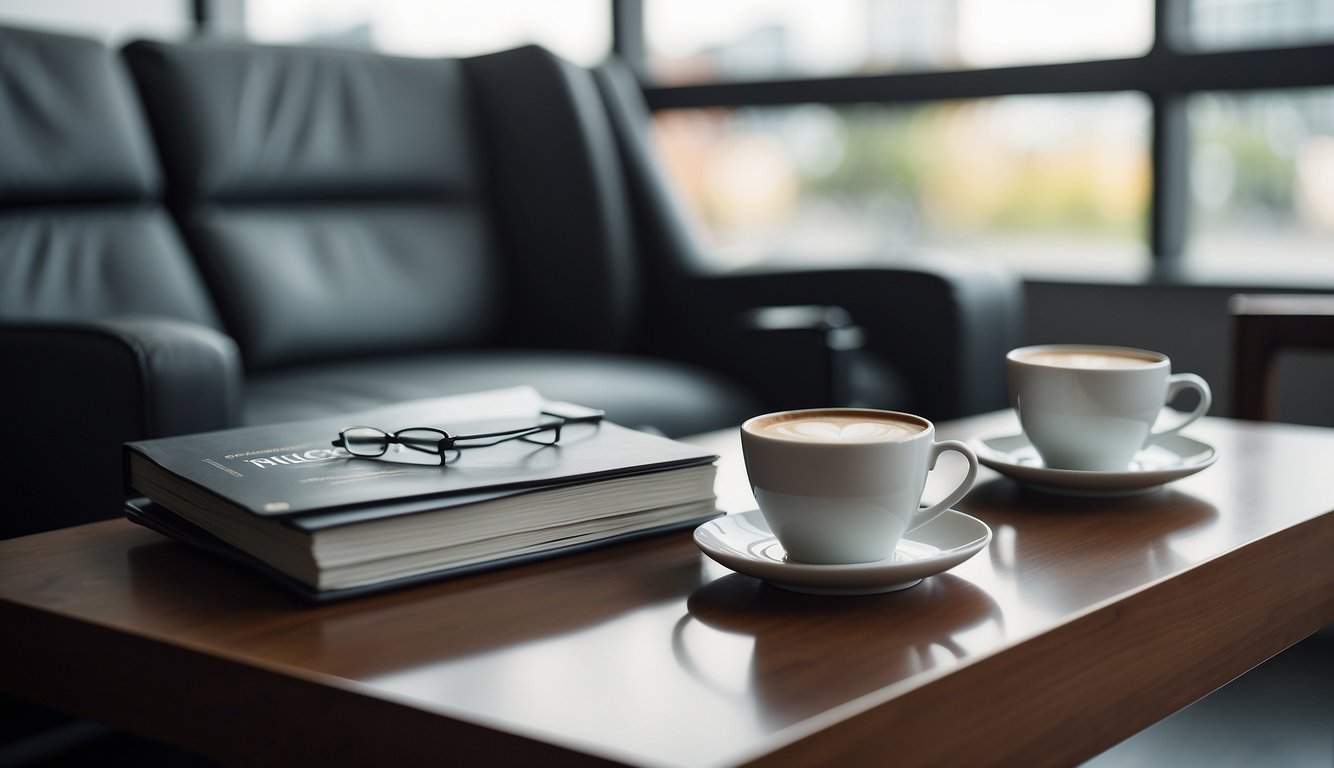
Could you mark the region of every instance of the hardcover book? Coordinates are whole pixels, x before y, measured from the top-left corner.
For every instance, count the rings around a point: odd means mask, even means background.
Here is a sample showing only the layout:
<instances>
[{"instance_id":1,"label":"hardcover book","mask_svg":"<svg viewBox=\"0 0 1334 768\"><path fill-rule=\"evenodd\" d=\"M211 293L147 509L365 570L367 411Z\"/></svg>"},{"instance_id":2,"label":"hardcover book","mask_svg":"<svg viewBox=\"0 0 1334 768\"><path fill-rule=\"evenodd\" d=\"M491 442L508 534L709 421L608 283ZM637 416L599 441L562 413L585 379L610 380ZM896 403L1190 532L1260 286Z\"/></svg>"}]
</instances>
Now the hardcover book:
<instances>
[{"instance_id":1,"label":"hardcover book","mask_svg":"<svg viewBox=\"0 0 1334 768\"><path fill-rule=\"evenodd\" d=\"M586 417L588 409L545 401L529 387L417 401L344 416L126 443L127 485L148 500L127 504L127 517L163 533L255 567L309 598L328 599L560 553L648 533L693 526L716 515L714 485L716 455L673 440ZM434 427L455 435L491 432L569 415L557 442L546 444L517 439L461 450L443 463L438 455L391 444L381 458L356 458L334 442L344 428L369 425L389 433L413 427Z\"/></svg>"}]
</instances>

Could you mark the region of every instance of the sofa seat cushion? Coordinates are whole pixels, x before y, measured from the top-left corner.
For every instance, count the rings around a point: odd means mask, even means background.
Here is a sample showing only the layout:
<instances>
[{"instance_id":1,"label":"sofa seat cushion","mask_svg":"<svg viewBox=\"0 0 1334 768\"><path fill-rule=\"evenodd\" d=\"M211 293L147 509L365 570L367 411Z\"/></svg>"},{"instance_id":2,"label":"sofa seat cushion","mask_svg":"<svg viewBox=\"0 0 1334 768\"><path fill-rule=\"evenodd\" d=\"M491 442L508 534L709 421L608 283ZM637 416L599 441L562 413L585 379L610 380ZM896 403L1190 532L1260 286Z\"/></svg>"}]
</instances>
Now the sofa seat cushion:
<instances>
[{"instance_id":1,"label":"sofa seat cushion","mask_svg":"<svg viewBox=\"0 0 1334 768\"><path fill-rule=\"evenodd\" d=\"M736 424L760 411L761 406L731 382L703 370L666 360L592 353L505 350L492 352L478 351L362 359L252 374L247 381L245 421L249 424L275 423L352 412L400 401L529 384L549 399L567 401L604 409L611 420L632 427L652 427L674 437L712 430L722 425Z\"/></svg>"}]
</instances>

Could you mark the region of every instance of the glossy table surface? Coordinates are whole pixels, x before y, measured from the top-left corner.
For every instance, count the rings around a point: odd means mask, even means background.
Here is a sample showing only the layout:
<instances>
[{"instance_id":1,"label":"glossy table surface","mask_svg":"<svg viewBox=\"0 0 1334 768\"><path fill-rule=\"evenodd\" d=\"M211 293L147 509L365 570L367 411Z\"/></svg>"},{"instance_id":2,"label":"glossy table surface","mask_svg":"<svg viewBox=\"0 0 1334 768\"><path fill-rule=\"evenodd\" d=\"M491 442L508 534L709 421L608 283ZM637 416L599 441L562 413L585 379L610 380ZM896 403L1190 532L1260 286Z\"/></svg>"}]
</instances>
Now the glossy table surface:
<instances>
[{"instance_id":1,"label":"glossy table surface","mask_svg":"<svg viewBox=\"0 0 1334 768\"><path fill-rule=\"evenodd\" d=\"M1334 430L1205 419L1186 431L1219 451L1216 465L1149 495L1111 500L1065 498L1028 491L986 469L960 509L985 521L995 533L989 546L968 562L905 591L870 597L820 597L786 592L710 562L683 533L332 605L305 606L252 576L121 520L0 542L0 689L239 763L421 764L457 758L466 763L618 763L671 766L762 764L1070 764L1094 755L1225 683L1334 618ZM735 434L719 433L694 439L720 452L720 507L732 512L751 508ZM1015 429L1013 415L1000 413L941 426L941 436L965 438ZM948 456L940 461L942 488L953 484Z\"/></svg>"}]
</instances>

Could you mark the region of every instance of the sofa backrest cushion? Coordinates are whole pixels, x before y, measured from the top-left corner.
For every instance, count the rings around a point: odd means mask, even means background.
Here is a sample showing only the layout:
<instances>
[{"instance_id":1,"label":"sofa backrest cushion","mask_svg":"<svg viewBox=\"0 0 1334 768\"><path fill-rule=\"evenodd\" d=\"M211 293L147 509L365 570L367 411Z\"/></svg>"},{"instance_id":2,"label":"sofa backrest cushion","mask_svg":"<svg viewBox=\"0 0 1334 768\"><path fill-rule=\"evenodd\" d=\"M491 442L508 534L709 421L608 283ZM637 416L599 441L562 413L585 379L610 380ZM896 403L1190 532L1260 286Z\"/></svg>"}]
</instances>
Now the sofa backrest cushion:
<instances>
[{"instance_id":1,"label":"sofa backrest cushion","mask_svg":"<svg viewBox=\"0 0 1334 768\"><path fill-rule=\"evenodd\" d=\"M218 317L178 233L156 198L160 175L134 90L116 55L99 42L75 36L0 27L0 321L74 321L112 314L159 315L217 326Z\"/></svg>"},{"instance_id":2,"label":"sofa backrest cushion","mask_svg":"<svg viewBox=\"0 0 1334 768\"><path fill-rule=\"evenodd\" d=\"M475 192L480 180L475 155L467 150L473 140L463 74L457 61L404 58L352 51L220 42L169 43L140 41L127 46L125 54L140 83L164 158L173 194L194 202L467 195Z\"/></svg>"},{"instance_id":3,"label":"sofa backrest cushion","mask_svg":"<svg viewBox=\"0 0 1334 768\"><path fill-rule=\"evenodd\" d=\"M159 177L134 94L112 52L97 41L68 35L20 29L0 28L0 95L4 105L0 115L0 187L0 204L146 198L155 193Z\"/></svg>"},{"instance_id":4,"label":"sofa backrest cushion","mask_svg":"<svg viewBox=\"0 0 1334 768\"><path fill-rule=\"evenodd\" d=\"M613 131L591 72L568 63L542 48L532 45L464 60L474 91L479 122L489 142L488 165L497 216L506 248L516 306L507 319L510 338L519 344L605 350L624 349L634 344L642 309L639 268L629 198Z\"/></svg>"},{"instance_id":5,"label":"sofa backrest cushion","mask_svg":"<svg viewBox=\"0 0 1334 768\"><path fill-rule=\"evenodd\" d=\"M401 58L349 51L197 41L185 43L135 42L125 49L160 147L166 175L166 193L215 296L226 323L251 368L266 368L312 360L490 343L498 337L507 296L484 187L467 86L460 61Z\"/></svg>"}]
</instances>

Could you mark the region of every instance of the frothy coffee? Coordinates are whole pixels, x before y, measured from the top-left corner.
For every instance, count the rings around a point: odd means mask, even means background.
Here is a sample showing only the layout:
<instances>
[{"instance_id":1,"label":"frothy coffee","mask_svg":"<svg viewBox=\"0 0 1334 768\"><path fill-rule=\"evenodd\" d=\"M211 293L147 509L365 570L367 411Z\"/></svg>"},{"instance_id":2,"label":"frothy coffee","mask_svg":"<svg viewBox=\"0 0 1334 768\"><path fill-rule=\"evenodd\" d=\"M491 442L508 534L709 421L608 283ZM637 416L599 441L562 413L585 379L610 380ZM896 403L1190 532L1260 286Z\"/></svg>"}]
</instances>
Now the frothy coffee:
<instances>
[{"instance_id":1,"label":"frothy coffee","mask_svg":"<svg viewBox=\"0 0 1334 768\"><path fill-rule=\"evenodd\" d=\"M880 442L906 438L927 430L925 425L914 420L887 418L878 414L830 411L799 414L790 414L753 425L751 430L763 436L796 441L830 443Z\"/></svg>"},{"instance_id":2,"label":"frothy coffee","mask_svg":"<svg viewBox=\"0 0 1334 768\"><path fill-rule=\"evenodd\" d=\"M1030 364L1064 368L1093 370L1110 369L1127 369L1142 368L1160 363L1159 358L1128 351L1092 349L1067 349L1065 350L1045 350L1035 351L1016 357L1020 361Z\"/></svg>"}]
</instances>

